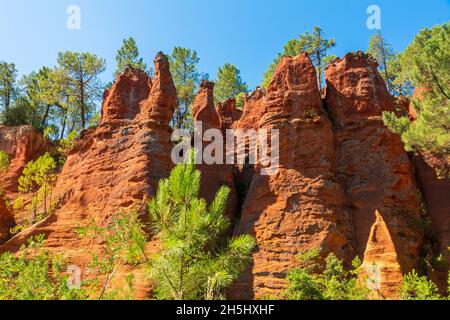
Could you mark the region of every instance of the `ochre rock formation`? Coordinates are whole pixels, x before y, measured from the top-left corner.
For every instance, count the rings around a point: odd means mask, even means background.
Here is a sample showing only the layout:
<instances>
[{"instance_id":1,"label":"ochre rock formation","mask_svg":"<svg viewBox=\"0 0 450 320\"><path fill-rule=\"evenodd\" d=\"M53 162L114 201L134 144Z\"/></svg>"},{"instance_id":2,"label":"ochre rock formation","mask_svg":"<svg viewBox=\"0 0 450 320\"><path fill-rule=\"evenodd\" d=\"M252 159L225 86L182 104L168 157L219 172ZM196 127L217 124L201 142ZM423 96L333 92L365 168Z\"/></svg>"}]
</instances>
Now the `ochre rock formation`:
<instances>
[{"instance_id":1,"label":"ochre rock formation","mask_svg":"<svg viewBox=\"0 0 450 320\"><path fill-rule=\"evenodd\" d=\"M364 259L364 270L379 270L380 287L376 292L382 297L395 298L402 275L419 266L419 260L425 251L420 191L428 209L437 251L443 252L449 245L449 186L446 180L438 180L424 161L414 159L414 169L398 135L392 133L383 125L382 111L396 111L403 115L410 114L406 100L397 100L397 109L378 72L376 62L359 51L333 61L327 69L325 100L319 91L315 69L307 54L282 58L267 89L258 88L247 96L243 112L237 109L233 99L214 105L214 83L203 81L192 108L195 123L202 122L203 131L213 129L222 134L228 129L272 131L279 142L279 168L271 175L263 175L268 164L198 164L202 175L201 196L210 202L221 185L228 185L232 191L226 214L233 219L233 234L252 234L257 242L250 266L229 292L229 298L250 299L271 295L281 297L287 284L285 278L288 271L298 265L297 253L319 247L324 257L332 252L349 264L356 254ZM168 176L173 164L171 158L172 147L170 123L177 98L166 55L158 54L155 60L155 75L153 81L142 71L127 68L104 94L100 126L81 133L70 151L55 188L56 209L52 215L9 240L0 249L15 251L32 235L45 234L49 251L63 254L84 271L92 253L101 252L102 244L77 235L76 228L94 219L99 225L106 226L114 213L136 210L145 214L147 199L155 194L159 180ZM0 127L0 150L5 150L12 158L10 171L0 177L0 186L13 196L17 191L17 179L27 162L46 151L46 142L29 127ZM137 272L135 282L138 298L148 297L151 287L141 272ZM8 211L0 199L0 239L7 239ZM149 237L149 254L160 250L157 240ZM203 151L212 143L200 135L199 141ZM240 148L250 151L246 139ZM119 287L125 278L121 276L115 282ZM135 270L130 265L120 272Z\"/></svg>"},{"instance_id":2,"label":"ochre rock formation","mask_svg":"<svg viewBox=\"0 0 450 320\"><path fill-rule=\"evenodd\" d=\"M323 109L315 71L310 59L305 53L296 57L282 57L263 99L257 91L251 102L255 109L262 110L258 128L279 130L280 167L276 174L268 176L262 175L256 169L242 209L241 218L235 230L236 234L250 233L256 237L257 247L254 253L251 269L241 279L230 293L232 298L260 298L266 295L279 295L286 286L285 279L286 273L297 264L296 256L301 251L317 248L321 248L324 254L334 252L341 257L350 257L352 252L349 230L350 223L342 210L344 194L338 180L336 169L334 165L335 151L331 124ZM257 119L252 119L246 123L254 123Z\"/></svg>"},{"instance_id":3,"label":"ochre rock formation","mask_svg":"<svg viewBox=\"0 0 450 320\"><path fill-rule=\"evenodd\" d=\"M45 153L49 147L43 136L30 126L20 126L16 127L10 126L0 126L0 150L5 152L9 155L10 164L8 170L0 175L0 189L2 189L6 192L6 196L11 198L18 194L18 180L28 162L36 159Z\"/></svg>"},{"instance_id":4,"label":"ochre rock formation","mask_svg":"<svg viewBox=\"0 0 450 320\"><path fill-rule=\"evenodd\" d=\"M192 108L195 130L195 139L199 141L198 151L197 155L201 163L198 163L197 167L200 171L202 175L200 190L200 196L204 198L209 203L213 200L218 190L222 186L228 186L231 192L226 210L226 214L231 220L237 215L238 205L236 192L233 175L233 166L225 164L225 140L219 139L222 145L220 146L223 156L219 159L220 163L207 163L206 158L201 156L209 147L210 141L204 140L204 135L207 130L214 129L224 137L221 130L222 126L222 122L214 104L214 82L202 81L199 88L197 96L193 104Z\"/></svg>"},{"instance_id":5,"label":"ochre rock formation","mask_svg":"<svg viewBox=\"0 0 450 320\"><path fill-rule=\"evenodd\" d=\"M378 210L387 226L399 259L400 266L405 273L418 266L422 240L420 199L411 164L399 136L390 132L384 125L381 116L383 111L392 111L394 106L391 98L382 79L377 70L377 64L361 52L346 55L343 59L337 60L330 64L326 71L327 90L326 101L327 107L334 126L335 140L337 151L337 168L345 193L345 211L350 215L353 225L355 250L361 256L365 253L371 227L376 219L374 212Z\"/></svg>"},{"instance_id":6,"label":"ochre rock formation","mask_svg":"<svg viewBox=\"0 0 450 320\"><path fill-rule=\"evenodd\" d=\"M152 85L150 77L146 76L144 71L127 67L124 72L118 75L112 87L106 90L104 94L104 99L102 109L102 121L107 121L124 119L133 120L141 110L141 103L147 99L148 99Z\"/></svg>"},{"instance_id":7,"label":"ochre rock formation","mask_svg":"<svg viewBox=\"0 0 450 320\"><path fill-rule=\"evenodd\" d=\"M365 251L362 268L364 276L363 278L367 283L368 288L373 290L374 298L381 299L388 298L394 298L398 296L398 288L401 286L403 278L402 271L396 249L389 230L380 213L377 210L375 213L376 219L371 229L368 242Z\"/></svg>"},{"instance_id":8,"label":"ochre rock formation","mask_svg":"<svg viewBox=\"0 0 450 320\"><path fill-rule=\"evenodd\" d=\"M76 232L77 227L88 224L93 219L98 225L105 226L113 214L135 210L144 213L148 197L156 194L159 180L168 176L173 165L170 156L172 147L169 121L175 108L176 92L169 70L169 62L165 55L159 53L155 60L155 78L152 86L149 78L144 72L128 69L118 77L116 82L106 94L100 127L83 133L70 151L55 188L59 203L55 213L27 230L17 235L4 245L1 250L16 250L32 235L45 234L47 239L46 247L69 257L71 262L77 264L84 272L92 254L97 252L101 245L87 238L80 239ZM137 295L143 297L147 288L146 281L141 281L137 289ZM133 97L129 97L129 91L133 93Z\"/></svg>"}]
</instances>

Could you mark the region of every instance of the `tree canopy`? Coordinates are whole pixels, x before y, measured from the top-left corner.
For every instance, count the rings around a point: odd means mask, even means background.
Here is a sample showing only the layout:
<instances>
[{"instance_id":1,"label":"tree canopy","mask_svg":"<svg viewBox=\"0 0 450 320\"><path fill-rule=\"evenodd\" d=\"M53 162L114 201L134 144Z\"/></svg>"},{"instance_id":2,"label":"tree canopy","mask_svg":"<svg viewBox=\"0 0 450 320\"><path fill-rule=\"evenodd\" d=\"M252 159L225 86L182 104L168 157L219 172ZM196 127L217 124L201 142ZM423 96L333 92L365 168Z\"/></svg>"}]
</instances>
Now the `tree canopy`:
<instances>
[{"instance_id":1,"label":"tree canopy","mask_svg":"<svg viewBox=\"0 0 450 320\"><path fill-rule=\"evenodd\" d=\"M277 66L282 56L295 56L301 53L308 53L312 61L317 73L319 88L322 88L323 82L323 74L327 64L331 60L326 58L328 50L336 46L336 43L334 39L329 39L325 38L323 31L320 27L315 26L312 33L308 32L300 34L298 38L288 41L284 48L283 54L279 54L266 72L264 73L263 86L267 87L269 84Z\"/></svg>"},{"instance_id":2,"label":"tree canopy","mask_svg":"<svg viewBox=\"0 0 450 320\"><path fill-rule=\"evenodd\" d=\"M129 66L136 69L140 69L147 72L147 64L144 62L142 57L140 57L138 48L135 41L133 37L129 37L128 39L124 39L121 47L118 51L116 56L117 68L115 72L115 76L123 72L127 66Z\"/></svg>"},{"instance_id":3,"label":"tree canopy","mask_svg":"<svg viewBox=\"0 0 450 320\"><path fill-rule=\"evenodd\" d=\"M402 72L400 76L403 79L409 79L416 88L417 94L413 102L418 117L414 122L410 122L406 117L397 117L394 113L384 112L384 122L391 130L400 134L405 145L407 151L419 151L426 154L430 154L436 157L446 159L450 151L450 62L450 29L448 22L430 29L426 28L419 33L401 56L400 62L402 67ZM438 175L443 176L448 176L450 172L448 167L444 166L443 168L438 168Z\"/></svg>"},{"instance_id":4,"label":"tree canopy","mask_svg":"<svg viewBox=\"0 0 450 320\"><path fill-rule=\"evenodd\" d=\"M215 89L214 93L216 102L220 102L231 98L235 98L241 93L245 93L248 91L248 87L246 83L242 81L240 74L240 70L235 66L231 64L227 63L220 67L219 67Z\"/></svg>"}]
</instances>

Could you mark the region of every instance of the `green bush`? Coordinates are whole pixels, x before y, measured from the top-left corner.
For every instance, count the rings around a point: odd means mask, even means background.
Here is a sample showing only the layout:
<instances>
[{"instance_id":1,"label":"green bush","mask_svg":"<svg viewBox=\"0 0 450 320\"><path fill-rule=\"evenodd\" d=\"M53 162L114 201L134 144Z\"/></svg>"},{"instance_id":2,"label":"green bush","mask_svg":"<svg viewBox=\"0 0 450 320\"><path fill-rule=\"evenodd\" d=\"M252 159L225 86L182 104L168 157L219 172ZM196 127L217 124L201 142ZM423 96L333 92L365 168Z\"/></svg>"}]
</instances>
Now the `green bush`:
<instances>
[{"instance_id":1,"label":"green bush","mask_svg":"<svg viewBox=\"0 0 450 320\"><path fill-rule=\"evenodd\" d=\"M369 295L369 291L362 283L362 281L358 281L358 275L361 264L359 258L355 258L353 262L353 267L350 271L346 271L343 264L343 261L339 259L333 254L328 255L325 260L325 267L323 268L320 262L320 252L317 248L311 251L303 252L299 256L300 267L294 269L289 272L287 277L288 283L288 287L286 291L286 297L290 300L358 300L367 299Z\"/></svg>"},{"instance_id":2,"label":"green bush","mask_svg":"<svg viewBox=\"0 0 450 320\"><path fill-rule=\"evenodd\" d=\"M68 277L64 274L68 267L62 258L58 257L53 257L46 251L43 248L45 244L44 237L42 235L29 239L27 245L22 247L20 254L5 253L0 256L0 300L66 300L87 299L84 291L79 289L70 287L68 283Z\"/></svg>"},{"instance_id":3,"label":"green bush","mask_svg":"<svg viewBox=\"0 0 450 320\"><path fill-rule=\"evenodd\" d=\"M428 280L426 276L419 276L414 269L411 273L407 274L404 278L403 283L400 289L400 295L401 299L406 300L438 300L442 298L439 294L436 285L432 281Z\"/></svg>"},{"instance_id":4,"label":"green bush","mask_svg":"<svg viewBox=\"0 0 450 320\"><path fill-rule=\"evenodd\" d=\"M10 160L8 154L6 152L2 151L0 151L0 173L6 171L8 168L10 164Z\"/></svg>"}]
</instances>

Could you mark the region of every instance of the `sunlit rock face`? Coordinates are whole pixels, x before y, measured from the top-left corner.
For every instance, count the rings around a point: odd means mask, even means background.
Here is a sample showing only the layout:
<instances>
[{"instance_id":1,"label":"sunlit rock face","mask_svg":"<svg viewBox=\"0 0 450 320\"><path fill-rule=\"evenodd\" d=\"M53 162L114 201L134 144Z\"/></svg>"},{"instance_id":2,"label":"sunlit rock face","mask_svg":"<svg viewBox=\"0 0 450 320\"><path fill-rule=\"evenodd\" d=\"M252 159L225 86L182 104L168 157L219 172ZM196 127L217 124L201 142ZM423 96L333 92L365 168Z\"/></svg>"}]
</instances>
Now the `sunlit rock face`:
<instances>
[{"instance_id":1,"label":"sunlit rock face","mask_svg":"<svg viewBox=\"0 0 450 320\"><path fill-rule=\"evenodd\" d=\"M327 91L326 102L331 119L334 125L335 141L337 152L337 169L345 194L345 204L344 209L352 219L356 252L361 256L366 252L366 259L371 260L370 251L366 251L371 228L376 221L376 210L386 225L393 248L385 248L395 252L402 272L406 273L418 267L422 240L420 196L411 164L399 136L390 132L384 125L382 119L382 111L393 111L393 102L377 70L377 64L362 52L347 54L343 59L332 62L326 70ZM391 287L386 293L393 292ZM402 280L397 276L397 283Z\"/></svg>"},{"instance_id":2,"label":"sunlit rock face","mask_svg":"<svg viewBox=\"0 0 450 320\"><path fill-rule=\"evenodd\" d=\"M169 125L176 103L176 91L172 81L167 57L159 53L155 60L155 76L153 81L142 71L127 68L123 74L118 76L111 89L106 92L102 112L102 120L99 127L84 132L75 142L59 177L55 189L55 197L59 202L55 213L32 227L14 237L1 248L2 251L9 250L15 251L31 236L41 234L47 235L46 247L56 253L62 253L85 272L93 253L100 252L101 244L87 238L81 239L76 232L77 227L85 225L94 219L98 225L106 225L114 213L134 211L145 213L148 198L156 194L159 180L168 176L173 165L170 155L172 150L171 133ZM149 282L137 274L137 278L142 280L136 284L138 297L145 297L149 289ZM149 251L156 250L157 244L150 242Z\"/></svg>"},{"instance_id":3,"label":"sunlit rock face","mask_svg":"<svg viewBox=\"0 0 450 320\"><path fill-rule=\"evenodd\" d=\"M324 257L333 251L348 266L356 254L364 261L363 269L370 274L374 269L381 285L376 293L383 297L394 298L403 275L419 265L419 258L424 253L420 192L428 208L436 241L432 244L443 250L448 244L448 205L443 199L448 186L430 176L430 169L414 159L417 184L412 165L398 135L392 133L382 124L382 111L398 111L378 72L376 63L367 55L357 51L334 61L327 67L325 99L319 93L315 68L307 54L282 58L267 89L258 88L246 96L243 111L237 110L234 99L214 103L214 83L202 81L192 108L194 124L202 123L203 132L210 128L223 135L230 129L278 132L279 146L276 170L271 173L265 172L266 164L197 164L202 176L200 195L210 202L223 184L232 190L225 214L233 221L231 235L251 234L255 237L257 245L252 255L251 264L228 293L228 298L248 299L272 296L283 297L287 272L298 265L297 256L302 251L320 248ZM15 251L32 235L43 234L47 237L46 247L52 252L64 254L74 264L85 270L93 253L101 253L102 244L76 235L76 228L93 220L105 227L114 213L136 211L146 214L147 200L155 194L160 180L167 177L174 166L171 156L174 145L171 141L172 131L169 125L177 103L177 96L167 57L160 53L155 60L155 74L153 80L143 71L127 68L104 94L100 126L83 132L71 148L54 190L57 205L54 214L10 239L0 249ZM29 128L0 128L0 150L5 150L12 158L10 171L0 177L0 185L12 194L17 193L17 179L27 162L46 151L44 139ZM151 297L151 286L141 270L128 266L119 271L117 284L123 283L125 272L135 272L135 286L138 299ZM0 199L0 242L9 238L9 211ZM161 249L158 241L149 234L148 256ZM210 144L211 140L200 134L197 141L203 152ZM406 101L396 99L403 115L409 114ZM249 149L247 142L237 148Z\"/></svg>"},{"instance_id":4,"label":"sunlit rock face","mask_svg":"<svg viewBox=\"0 0 450 320\"><path fill-rule=\"evenodd\" d=\"M341 257L350 258L352 254L350 221L343 211L344 193L336 172L334 138L331 124L323 108L315 71L310 59L305 53L296 57L285 57L281 59L266 93L258 90L248 99L244 108L244 114L237 126L279 130L280 167L275 175L261 175L256 167L241 213L241 218L235 230L235 234L253 234L257 242L251 266L230 292L230 297L242 299L260 298L269 295L280 296L286 287L285 274L298 263L296 257L299 252L316 248L322 248L324 254L334 252ZM255 110L254 119L245 107Z\"/></svg>"}]
</instances>

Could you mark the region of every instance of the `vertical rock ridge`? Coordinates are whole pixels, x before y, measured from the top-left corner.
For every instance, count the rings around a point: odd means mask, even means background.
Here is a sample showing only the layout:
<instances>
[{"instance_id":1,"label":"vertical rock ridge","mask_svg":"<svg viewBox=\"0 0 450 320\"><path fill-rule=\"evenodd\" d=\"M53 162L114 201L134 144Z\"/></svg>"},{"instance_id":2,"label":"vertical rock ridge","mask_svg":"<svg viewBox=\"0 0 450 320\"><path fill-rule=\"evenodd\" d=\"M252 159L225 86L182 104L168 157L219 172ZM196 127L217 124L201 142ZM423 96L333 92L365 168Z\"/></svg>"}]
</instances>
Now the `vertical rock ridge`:
<instances>
[{"instance_id":1,"label":"vertical rock ridge","mask_svg":"<svg viewBox=\"0 0 450 320\"><path fill-rule=\"evenodd\" d=\"M334 124L335 142L337 149L337 168L344 187L346 200L345 210L351 215L355 232L355 247L361 258L364 254L369 238L371 226L375 223L374 210L379 210L388 228L403 271L407 272L418 267L423 232L420 227L421 215L419 194L411 164L399 136L389 131L384 125L382 119L382 111L393 111L393 100L377 70L377 64L370 57L361 52L347 54L344 58L333 61L326 70L327 92L326 98L328 109Z\"/></svg>"},{"instance_id":2,"label":"vertical rock ridge","mask_svg":"<svg viewBox=\"0 0 450 320\"><path fill-rule=\"evenodd\" d=\"M57 182L54 196L58 203L55 213L14 237L1 247L0 251L16 251L31 236L42 234L46 236L46 247L53 252L64 254L83 271L83 278L92 254L100 251L102 245L87 238L80 239L76 231L77 227L85 225L94 219L97 224L104 226L109 223L111 216L120 212L138 211L144 213L148 198L156 194L159 180L167 177L173 165L170 157L172 146L170 139L171 133L169 124L176 102L176 92L169 70L167 57L159 53L155 60L155 79L148 99L143 100L149 91L149 78L140 71L129 69L125 71L107 94L104 104L103 121L99 127L86 131L75 141ZM143 298L147 296L149 288L148 281L142 281L136 285L137 298ZM154 241L149 243L149 250L156 250L158 245ZM143 107L140 113L136 113L139 105ZM123 88L128 88L124 93Z\"/></svg>"},{"instance_id":3,"label":"vertical rock ridge","mask_svg":"<svg viewBox=\"0 0 450 320\"><path fill-rule=\"evenodd\" d=\"M265 109L261 114L258 128L279 130L280 167L278 173L271 176L254 175L243 206L241 219L235 229L235 234L251 234L255 236L257 243L251 267L236 284L229 297L241 299L260 298L267 294L280 295L286 287L285 277L287 272L298 264L296 255L302 251L318 248L324 253L334 252L341 257L349 257L353 254L349 236L349 223L342 211L343 192L338 180L334 164L334 143L331 125L322 109L322 101L318 88L315 70L309 57L305 53L295 57L285 57L281 59L263 100L259 91L254 95L259 109ZM239 123L246 123L245 112Z\"/></svg>"},{"instance_id":4,"label":"vertical rock ridge","mask_svg":"<svg viewBox=\"0 0 450 320\"><path fill-rule=\"evenodd\" d=\"M200 197L205 198L208 203L211 203L220 187L224 185L229 187L231 191L226 210L226 215L233 220L237 214L237 197L233 175L233 167L225 163L223 158L222 163L207 164L202 157L202 163L197 165L202 175L200 191ZM205 140L203 135L206 130L215 129L220 130L216 133L221 133L222 137L218 137L222 143L222 151L225 155L225 140L221 139L226 137L221 130L221 121L214 104L214 83L209 81L204 80L201 83L195 100L192 107L192 111L194 119L194 123L196 130L197 139L201 140L202 146L202 153L211 142ZM201 122L203 131L199 132L199 123Z\"/></svg>"},{"instance_id":5,"label":"vertical rock ridge","mask_svg":"<svg viewBox=\"0 0 450 320\"><path fill-rule=\"evenodd\" d=\"M136 115L140 113L141 105L144 101L148 99L152 85L150 77L142 70L138 70L127 66L123 73L119 74L111 88L106 90L104 94L104 98L102 106L102 122L121 119L128 120L133 120Z\"/></svg>"}]
</instances>

